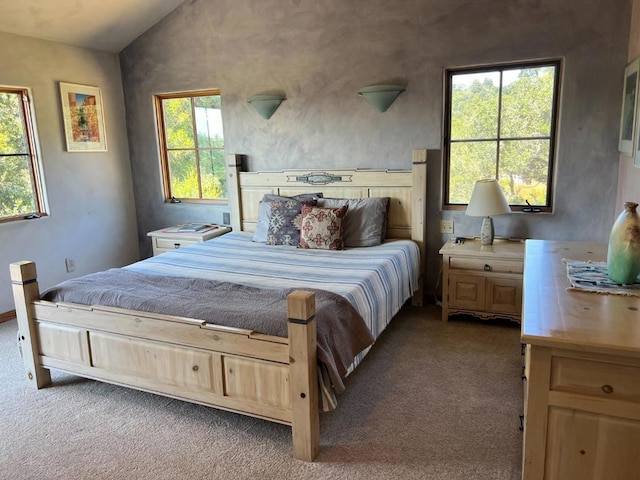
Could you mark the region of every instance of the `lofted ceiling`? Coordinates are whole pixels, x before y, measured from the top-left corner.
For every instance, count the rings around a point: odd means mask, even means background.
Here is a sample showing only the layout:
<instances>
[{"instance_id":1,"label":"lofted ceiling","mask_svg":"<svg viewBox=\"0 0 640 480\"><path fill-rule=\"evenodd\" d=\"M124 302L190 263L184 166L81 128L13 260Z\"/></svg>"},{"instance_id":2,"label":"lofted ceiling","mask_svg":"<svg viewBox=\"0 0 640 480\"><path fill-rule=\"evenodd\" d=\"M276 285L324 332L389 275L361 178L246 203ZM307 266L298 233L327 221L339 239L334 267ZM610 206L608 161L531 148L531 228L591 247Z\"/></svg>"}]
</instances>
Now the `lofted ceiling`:
<instances>
[{"instance_id":1,"label":"lofted ceiling","mask_svg":"<svg viewBox=\"0 0 640 480\"><path fill-rule=\"evenodd\" d=\"M0 0L0 31L59 42L76 46L118 53L131 42L181 4L185 0Z\"/></svg>"}]
</instances>

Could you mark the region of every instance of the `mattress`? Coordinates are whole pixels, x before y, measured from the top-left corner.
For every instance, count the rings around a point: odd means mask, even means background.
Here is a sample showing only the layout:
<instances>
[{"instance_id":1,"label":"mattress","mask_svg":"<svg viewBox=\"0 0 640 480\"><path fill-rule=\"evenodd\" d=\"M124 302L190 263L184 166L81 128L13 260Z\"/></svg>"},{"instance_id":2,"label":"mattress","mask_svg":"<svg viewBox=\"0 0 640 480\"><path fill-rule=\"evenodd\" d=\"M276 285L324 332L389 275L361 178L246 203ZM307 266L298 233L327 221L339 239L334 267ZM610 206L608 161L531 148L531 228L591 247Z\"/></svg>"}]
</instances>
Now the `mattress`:
<instances>
[{"instance_id":1,"label":"mattress","mask_svg":"<svg viewBox=\"0 0 640 480\"><path fill-rule=\"evenodd\" d=\"M348 249L336 251L297 248L289 246L274 246L252 241L252 234L244 232L232 232L207 241L181 248L123 267L139 273L183 277L191 277L228 282L262 288L310 288L326 290L344 296L364 319L375 339L379 336L394 316L418 288L420 256L416 243L410 240L389 240L378 246Z\"/></svg>"}]
</instances>

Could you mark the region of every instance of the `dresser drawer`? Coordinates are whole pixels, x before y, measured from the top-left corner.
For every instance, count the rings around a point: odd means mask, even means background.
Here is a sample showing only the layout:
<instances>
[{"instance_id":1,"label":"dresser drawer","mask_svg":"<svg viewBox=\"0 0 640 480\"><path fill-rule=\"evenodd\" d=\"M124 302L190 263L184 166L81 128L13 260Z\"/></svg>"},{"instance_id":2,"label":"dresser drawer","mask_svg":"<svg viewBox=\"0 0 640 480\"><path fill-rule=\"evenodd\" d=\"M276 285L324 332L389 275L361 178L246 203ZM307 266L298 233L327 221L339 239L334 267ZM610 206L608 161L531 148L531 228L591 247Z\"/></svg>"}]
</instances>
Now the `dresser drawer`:
<instances>
[{"instance_id":1,"label":"dresser drawer","mask_svg":"<svg viewBox=\"0 0 640 480\"><path fill-rule=\"evenodd\" d=\"M173 249L195 244L200 242L173 238L155 238L155 244L156 248L161 249Z\"/></svg>"},{"instance_id":2,"label":"dresser drawer","mask_svg":"<svg viewBox=\"0 0 640 480\"><path fill-rule=\"evenodd\" d=\"M553 357L552 362L551 390L577 393L606 398L640 403L640 366L623 365L563 357Z\"/></svg>"},{"instance_id":3,"label":"dresser drawer","mask_svg":"<svg viewBox=\"0 0 640 480\"><path fill-rule=\"evenodd\" d=\"M523 263L519 261L501 260L497 260L489 258L461 257L451 257L449 261L449 267L452 269L471 270L475 271L523 274Z\"/></svg>"}]
</instances>

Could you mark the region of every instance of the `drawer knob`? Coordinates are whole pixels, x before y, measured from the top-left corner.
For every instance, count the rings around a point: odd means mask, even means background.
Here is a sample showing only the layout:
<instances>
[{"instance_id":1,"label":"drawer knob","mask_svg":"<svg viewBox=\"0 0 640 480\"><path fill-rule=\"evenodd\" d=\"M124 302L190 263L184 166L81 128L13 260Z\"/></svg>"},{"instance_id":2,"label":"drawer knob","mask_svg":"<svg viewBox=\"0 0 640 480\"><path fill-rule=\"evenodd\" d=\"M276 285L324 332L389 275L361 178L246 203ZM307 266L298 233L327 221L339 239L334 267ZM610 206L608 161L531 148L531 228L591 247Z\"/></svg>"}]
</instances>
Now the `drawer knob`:
<instances>
[{"instance_id":1,"label":"drawer knob","mask_svg":"<svg viewBox=\"0 0 640 480\"><path fill-rule=\"evenodd\" d=\"M519 417L520 423L519 429L520 431L524 431L524 423L525 419L524 415L520 415Z\"/></svg>"},{"instance_id":2,"label":"drawer knob","mask_svg":"<svg viewBox=\"0 0 640 480\"><path fill-rule=\"evenodd\" d=\"M483 267L485 271L491 271L492 269L491 265L487 264L485 264L484 267Z\"/></svg>"},{"instance_id":3,"label":"drawer knob","mask_svg":"<svg viewBox=\"0 0 640 480\"><path fill-rule=\"evenodd\" d=\"M180 243L174 243L174 248L176 249L180 248L181 243L180 245Z\"/></svg>"},{"instance_id":4,"label":"drawer knob","mask_svg":"<svg viewBox=\"0 0 640 480\"><path fill-rule=\"evenodd\" d=\"M610 385L606 384L602 386L602 391L607 394L609 394L613 393L614 388Z\"/></svg>"},{"instance_id":5,"label":"drawer knob","mask_svg":"<svg viewBox=\"0 0 640 480\"><path fill-rule=\"evenodd\" d=\"M197 372L199 369L198 365L194 365L192 368L194 372Z\"/></svg>"}]
</instances>

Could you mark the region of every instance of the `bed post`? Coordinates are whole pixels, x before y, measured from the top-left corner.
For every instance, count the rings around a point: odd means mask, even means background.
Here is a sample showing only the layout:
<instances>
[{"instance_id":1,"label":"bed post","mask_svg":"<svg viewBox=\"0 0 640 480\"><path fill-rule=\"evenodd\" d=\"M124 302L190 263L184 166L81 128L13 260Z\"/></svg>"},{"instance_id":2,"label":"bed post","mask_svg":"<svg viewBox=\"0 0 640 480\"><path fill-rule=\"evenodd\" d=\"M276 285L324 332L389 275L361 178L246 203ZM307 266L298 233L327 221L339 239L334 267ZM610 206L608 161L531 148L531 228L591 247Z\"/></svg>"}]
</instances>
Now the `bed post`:
<instances>
[{"instance_id":1,"label":"bed post","mask_svg":"<svg viewBox=\"0 0 640 480\"><path fill-rule=\"evenodd\" d=\"M27 377L30 383L38 389L51 384L50 371L39 364L39 351L34 312L32 302L40 299L35 262L23 261L10 264L10 273L15 304L16 314L19 330L18 335Z\"/></svg>"},{"instance_id":2,"label":"bed post","mask_svg":"<svg viewBox=\"0 0 640 480\"><path fill-rule=\"evenodd\" d=\"M229 154L227 157L227 176L228 180L227 184L228 194L228 202L230 213L231 226L234 231L242 231L241 218L241 210L242 212L241 198L239 192L239 173L242 169L242 156L237 154Z\"/></svg>"},{"instance_id":3,"label":"bed post","mask_svg":"<svg viewBox=\"0 0 640 480\"><path fill-rule=\"evenodd\" d=\"M290 368L290 385L292 412L292 423L293 453L295 458L305 461L314 461L319 449L319 418L317 364L317 339L315 313L315 296L312 292L304 291L295 291L288 295L287 303Z\"/></svg>"},{"instance_id":4,"label":"bed post","mask_svg":"<svg viewBox=\"0 0 640 480\"><path fill-rule=\"evenodd\" d=\"M420 251L420 267L419 288L412 298L412 306L423 306L424 271L426 251L425 244L426 216L426 194L427 172L427 149L413 149L413 156L412 217L411 221L412 229L411 237L417 244Z\"/></svg>"}]
</instances>

